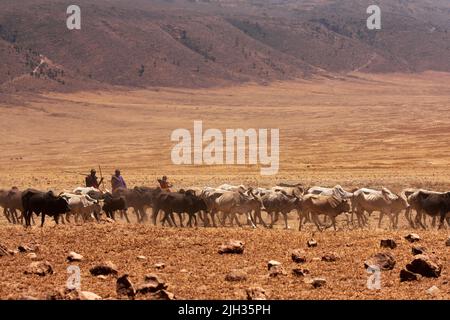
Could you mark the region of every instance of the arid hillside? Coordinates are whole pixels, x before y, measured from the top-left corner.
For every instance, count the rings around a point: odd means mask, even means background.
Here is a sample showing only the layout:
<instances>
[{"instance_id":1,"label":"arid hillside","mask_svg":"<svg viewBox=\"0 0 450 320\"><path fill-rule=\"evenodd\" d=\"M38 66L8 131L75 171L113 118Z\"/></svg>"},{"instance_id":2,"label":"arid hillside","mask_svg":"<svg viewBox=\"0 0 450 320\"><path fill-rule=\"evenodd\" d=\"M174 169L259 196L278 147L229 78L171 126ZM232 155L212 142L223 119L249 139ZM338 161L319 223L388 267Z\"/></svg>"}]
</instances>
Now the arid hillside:
<instances>
[{"instance_id":1,"label":"arid hillside","mask_svg":"<svg viewBox=\"0 0 450 320\"><path fill-rule=\"evenodd\" d=\"M367 72L395 72L450 71L450 28L448 20L450 7L447 1L381 1L382 17L382 30L371 31L366 28L367 8L371 1L262 1L156 1L152 0L126 1L91 1L81 0L77 2L82 9L82 30L69 31L66 27L66 8L72 2L63 0L14 1L3 0L0 15L0 90L4 92L27 91L58 91L94 89L111 85L134 87L165 86L174 87L197 87L248 82L266 83L277 80L307 79L313 76L324 76L330 73Z\"/></svg>"}]
</instances>

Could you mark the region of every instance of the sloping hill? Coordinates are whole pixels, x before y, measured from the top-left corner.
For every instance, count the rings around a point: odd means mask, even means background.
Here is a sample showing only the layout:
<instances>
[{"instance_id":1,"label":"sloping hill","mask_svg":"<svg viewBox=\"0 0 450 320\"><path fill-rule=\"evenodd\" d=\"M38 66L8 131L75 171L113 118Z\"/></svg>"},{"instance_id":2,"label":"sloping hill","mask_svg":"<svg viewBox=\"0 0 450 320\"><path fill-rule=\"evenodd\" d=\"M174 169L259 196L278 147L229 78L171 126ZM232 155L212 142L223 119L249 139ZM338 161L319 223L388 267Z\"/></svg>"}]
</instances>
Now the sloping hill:
<instances>
[{"instance_id":1,"label":"sloping hill","mask_svg":"<svg viewBox=\"0 0 450 320\"><path fill-rule=\"evenodd\" d=\"M26 0L19 2L4 0L0 14L0 59L5 62L0 67L0 90L74 90L104 85L117 85L134 87L165 86L199 87L252 81L262 83L278 80L301 78L327 73L360 71L365 72L419 72L427 70L450 71L450 24L448 20L450 5L444 0L412 1L381 1L383 26L381 31L368 31L365 25L367 1L337 1L313 0L300 2L292 0L249 1L231 0L175 0L171 1L139 0L131 2L121 0L77 1L82 9L82 30L70 31L65 27L66 9L71 2L63 0Z\"/></svg>"}]
</instances>

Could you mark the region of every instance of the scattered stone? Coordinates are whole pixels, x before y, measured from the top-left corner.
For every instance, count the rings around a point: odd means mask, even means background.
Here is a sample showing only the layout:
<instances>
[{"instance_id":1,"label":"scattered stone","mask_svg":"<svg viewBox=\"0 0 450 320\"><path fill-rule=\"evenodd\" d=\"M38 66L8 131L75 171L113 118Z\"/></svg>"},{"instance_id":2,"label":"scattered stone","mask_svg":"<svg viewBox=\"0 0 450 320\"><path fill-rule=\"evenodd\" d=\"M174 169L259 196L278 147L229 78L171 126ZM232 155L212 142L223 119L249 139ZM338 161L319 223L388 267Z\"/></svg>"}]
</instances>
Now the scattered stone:
<instances>
[{"instance_id":1,"label":"scattered stone","mask_svg":"<svg viewBox=\"0 0 450 320\"><path fill-rule=\"evenodd\" d=\"M293 261L297 263L305 263L307 259L304 251L300 249L295 249L294 251L293 249L291 256Z\"/></svg>"},{"instance_id":2,"label":"scattered stone","mask_svg":"<svg viewBox=\"0 0 450 320\"><path fill-rule=\"evenodd\" d=\"M396 263L395 259L391 253L378 253L374 255L373 255L367 260L365 261L364 265L366 269L370 267L375 268L379 268L379 269L384 271L391 270L393 269Z\"/></svg>"},{"instance_id":3,"label":"scattered stone","mask_svg":"<svg viewBox=\"0 0 450 320\"><path fill-rule=\"evenodd\" d=\"M53 269L50 263L46 261L38 261L36 262L32 262L25 271L24 273L27 274L35 274L40 276L44 276L53 274Z\"/></svg>"},{"instance_id":4,"label":"scattered stone","mask_svg":"<svg viewBox=\"0 0 450 320\"><path fill-rule=\"evenodd\" d=\"M99 222L102 223L115 223L116 221L108 217L101 217Z\"/></svg>"},{"instance_id":5,"label":"scattered stone","mask_svg":"<svg viewBox=\"0 0 450 320\"><path fill-rule=\"evenodd\" d=\"M287 275L287 274L284 269L281 265L275 265L270 268L269 277L276 277L282 275Z\"/></svg>"},{"instance_id":6,"label":"scattered stone","mask_svg":"<svg viewBox=\"0 0 450 320\"><path fill-rule=\"evenodd\" d=\"M75 252L71 251L71 253L70 251L67 257L67 260L70 262L74 262L81 261L83 260L83 256Z\"/></svg>"},{"instance_id":7,"label":"scattered stone","mask_svg":"<svg viewBox=\"0 0 450 320\"><path fill-rule=\"evenodd\" d=\"M128 274L125 274L117 279L116 284L116 292L119 297L123 296L127 296L129 298L134 298L136 291L132 283L128 278Z\"/></svg>"},{"instance_id":8,"label":"scattered stone","mask_svg":"<svg viewBox=\"0 0 450 320\"><path fill-rule=\"evenodd\" d=\"M57 290L48 294L46 299L49 300L80 300L80 292L75 289L71 289L65 288L63 289Z\"/></svg>"},{"instance_id":9,"label":"scattered stone","mask_svg":"<svg viewBox=\"0 0 450 320\"><path fill-rule=\"evenodd\" d=\"M79 295L81 300L102 300L102 297L92 292L86 291L81 291Z\"/></svg>"},{"instance_id":10,"label":"scattered stone","mask_svg":"<svg viewBox=\"0 0 450 320\"><path fill-rule=\"evenodd\" d=\"M316 240L312 239L311 239L307 241L307 246L310 247L317 247L318 244Z\"/></svg>"},{"instance_id":11,"label":"scattered stone","mask_svg":"<svg viewBox=\"0 0 450 320\"><path fill-rule=\"evenodd\" d=\"M397 246L396 242L392 239L382 239L380 242L380 247L382 248L386 248L395 249Z\"/></svg>"},{"instance_id":12,"label":"scattered stone","mask_svg":"<svg viewBox=\"0 0 450 320\"><path fill-rule=\"evenodd\" d=\"M142 255L140 255L136 257L138 260L142 261L146 261L147 259L148 258Z\"/></svg>"},{"instance_id":13,"label":"scattered stone","mask_svg":"<svg viewBox=\"0 0 450 320\"><path fill-rule=\"evenodd\" d=\"M155 294L155 298L159 300L174 300L176 299L174 294L166 290L160 290Z\"/></svg>"},{"instance_id":14,"label":"scattered stone","mask_svg":"<svg viewBox=\"0 0 450 320\"><path fill-rule=\"evenodd\" d=\"M411 281L418 281L420 276L416 274L405 269L402 269L400 272L400 282Z\"/></svg>"},{"instance_id":15,"label":"scattered stone","mask_svg":"<svg viewBox=\"0 0 450 320\"><path fill-rule=\"evenodd\" d=\"M301 277L301 276L305 276L305 275L309 274L309 270L308 269L298 268L294 268L292 271L293 275Z\"/></svg>"},{"instance_id":16,"label":"scattered stone","mask_svg":"<svg viewBox=\"0 0 450 320\"><path fill-rule=\"evenodd\" d=\"M316 261L321 261L321 258L319 257L314 257L313 256L312 261L318 262Z\"/></svg>"},{"instance_id":17,"label":"scattered stone","mask_svg":"<svg viewBox=\"0 0 450 320\"><path fill-rule=\"evenodd\" d=\"M425 277L432 277L436 278L440 276L441 272L442 266L437 260L438 259L433 258L429 255L425 254L419 254L414 257L413 261L409 264L407 264L406 269L414 273L420 274Z\"/></svg>"},{"instance_id":18,"label":"scattered stone","mask_svg":"<svg viewBox=\"0 0 450 320\"><path fill-rule=\"evenodd\" d=\"M157 269L160 270L165 268L165 264L163 263L157 263L153 266Z\"/></svg>"},{"instance_id":19,"label":"scattered stone","mask_svg":"<svg viewBox=\"0 0 450 320\"><path fill-rule=\"evenodd\" d=\"M314 288L318 288L324 286L326 284L326 280L322 278L314 278L311 283Z\"/></svg>"},{"instance_id":20,"label":"scattered stone","mask_svg":"<svg viewBox=\"0 0 450 320\"><path fill-rule=\"evenodd\" d=\"M106 278L108 277L104 275L100 275L96 277L99 279L104 280L108 279Z\"/></svg>"},{"instance_id":21,"label":"scattered stone","mask_svg":"<svg viewBox=\"0 0 450 320\"><path fill-rule=\"evenodd\" d=\"M272 268L276 266L281 266L281 263L275 260L270 260L268 263L268 270L270 270Z\"/></svg>"},{"instance_id":22,"label":"scattered stone","mask_svg":"<svg viewBox=\"0 0 450 320\"><path fill-rule=\"evenodd\" d=\"M263 288L259 287L251 287L246 289L247 300L265 300L267 299L267 295L265 290Z\"/></svg>"},{"instance_id":23,"label":"scattered stone","mask_svg":"<svg viewBox=\"0 0 450 320\"><path fill-rule=\"evenodd\" d=\"M38 256L35 254L37 253L31 252L29 253L25 256L28 256L26 257L34 261L38 260Z\"/></svg>"},{"instance_id":24,"label":"scattered stone","mask_svg":"<svg viewBox=\"0 0 450 320\"><path fill-rule=\"evenodd\" d=\"M225 280L227 281L234 282L244 281L247 280L247 275L245 271L237 269L233 269L225 276Z\"/></svg>"},{"instance_id":25,"label":"scattered stone","mask_svg":"<svg viewBox=\"0 0 450 320\"><path fill-rule=\"evenodd\" d=\"M445 241L446 246L450 246L450 237L446 240L446 243Z\"/></svg>"},{"instance_id":26,"label":"scattered stone","mask_svg":"<svg viewBox=\"0 0 450 320\"><path fill-rule=\"evenodd\" d=\"M218 251L219 254L242 254L244 250L244 243L240 241L232 240L227 244L225 244L221 245Z\"/></svg>"},{"instance_id":27,"label":"scattered stone","mask_svg":"<svg viewBox=\"0 0 450 320\"><path fill-rule=\"evenodd\" d=\"M18 251L23 253L28 252L38 252L39 250L39 246L35 245L36 246L21 245L18 247Z\"/></svg>"},{"instance_id":28,"label":"scattered stone","mask_svg":"<svg viewBox=\"0 0 450 320\"><path fill-rule=\"evenodd\" d=\"M337 261L340 257L335 253L332 252L327 254L322 257L322 261L329 262L333 262Z\"/></svg>"},{"instance_id":29,"label":"scattered stone","mask_svg":"<svg viewBox=\"0 0 450 320\"><path fill-rule=\"evenodd\" d=\"M145 281L136 288L136 292L140 294L153 293L158 291L167 289L168 285L157 276L157 275L153 274L149 274L145 276Z\"/></svg>"},{"instance_id":30,"label":"scattered stone","mask_svg":"<svg viewBox=\"0 0 450 320\"><path fill-rule=\"evenodd\" d=\"M420 240L420 236L414 233L412 233L405 236L405 239L411 243L416 242Z\"/></svg>"},{"instance_id":31,"label":"scattered stone","mask_svg":"<svg viewBox=\"0 0 450 320\"><path fill-rule=\"evenodd\" d=\"M107 261L102 264L96 266L90 269L90 273L95 276L102 275L112 275L117 276L118 274L118 270L115 264L110 261Z\"/></svg>"},{"instance_id":32,"label":"scattered stone","mask_svg":"<svg viewBox=\"0 0 450 320\"><path fill-rule=\"evenodd\" d=\"M412 249L412 254L414 255L418 255L426 253L426 249L424 247L420 246L413 246Z\"/></svg>"},{"instance_id":33,"label":"scattered stone","mask_svg":"<svg viewBox=\"0 0 450 320\"><path fill-rule=\"evenodd\" d=\"M1 244L0 245L0 257L7 256L11 254L9 250L8 251L7 247Z\"/></svg>"},{"instance_id":34,"label":"scattered stone","mask_svg":"<svg viewBox=\"0 0 450 320\"><path fill-rule=\"evenodd\" d=\"M188 270L186 269L182 269L181 268L180 273L188 273Z\"/></svg>"},{"instance_id":35,"label":"scattered stone","mask_svg":"<svg viewBox=\"0 0 450 320\"><path fill-rule=\"evenodd\" d=\"M439 294L440 293L440 289L436 286L434 286L430 287L430 288L426 290L427 294L434 296Z\"/></svg>"}]
</instances>

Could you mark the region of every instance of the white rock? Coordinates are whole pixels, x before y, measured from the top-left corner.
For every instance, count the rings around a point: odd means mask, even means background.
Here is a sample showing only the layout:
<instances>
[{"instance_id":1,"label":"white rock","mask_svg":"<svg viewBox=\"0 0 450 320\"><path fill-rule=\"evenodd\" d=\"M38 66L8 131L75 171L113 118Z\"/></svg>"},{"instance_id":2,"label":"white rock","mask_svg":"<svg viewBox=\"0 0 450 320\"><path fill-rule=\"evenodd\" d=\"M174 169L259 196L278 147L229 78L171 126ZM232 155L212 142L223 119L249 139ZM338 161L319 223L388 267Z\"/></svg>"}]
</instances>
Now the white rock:
<instances>
[{"instance_id":1,"label":"white rock","mask_svg":"<svg viewBox=\"0 0 450 320\"><path fill-rule=\"evenodd\" d=\"M281 266L281 263L275 260L270 260L268 263L268 267L269 271L272 267L278 266Z\"/></svg>"},{"instance_id":2,"label":"white rock","mask_svg":"<svg viewBox=\"0 0 450 320\"><path fill-rule=\"evenodd\" d=\"M434 286L430 287L430 288L426 290L427 294L434 296L439 294L440 293L440 289L436 286Z\"/></svg>"},{"instance_id":3,"label":"white rock","mask_svg":"<svg viewBox=\"0 0 450 320\"><path fill-rule=\"evenodd\" d=\"M83 260L83 256L73 251L70 251L68 255L67 260L71 262L78 261L79 261Z\"/></svg>"},{"instance_id":4,"label":"white rock","mask_svg":"<svg viewBox=\"0 0 450 320\"><path fill-rule=\"evenodd\" d=\"M96 294L88 291L81 291L80 294L80 299L83 300L102 300L102 298Z\"/></svg>"}]
</instances>

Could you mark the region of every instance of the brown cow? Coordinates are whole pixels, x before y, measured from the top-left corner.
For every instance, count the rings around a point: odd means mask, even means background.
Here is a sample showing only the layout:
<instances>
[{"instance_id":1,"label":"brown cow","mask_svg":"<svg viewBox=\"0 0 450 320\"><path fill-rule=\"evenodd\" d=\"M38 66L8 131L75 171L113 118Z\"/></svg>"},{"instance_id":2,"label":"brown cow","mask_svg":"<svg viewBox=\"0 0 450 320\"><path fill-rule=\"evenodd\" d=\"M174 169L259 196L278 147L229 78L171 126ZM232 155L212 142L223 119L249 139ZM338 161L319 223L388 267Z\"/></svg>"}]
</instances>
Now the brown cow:
<instances>
[{"instance_id":1,"label":"brown cow","mask_svg":"<svg viewBox=\"0 0 450 320\"><path fill-rule=\"evenodd\" d=\"M301 210L299 210L299 231L302 227L302 221L303 215L309 212L311 213L312 219L316 225L319 231L323 231L322 230L319 219L318 221L318 215L325 215L331 218L332 225L336 231L336 218L339 214L349 212L351 209L348 200L334 195L330 196L308 194L303 197L301 205Z\"/></svg>"}]
</instances>

